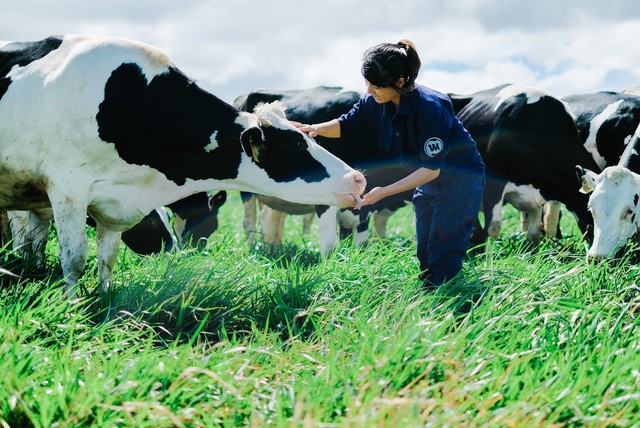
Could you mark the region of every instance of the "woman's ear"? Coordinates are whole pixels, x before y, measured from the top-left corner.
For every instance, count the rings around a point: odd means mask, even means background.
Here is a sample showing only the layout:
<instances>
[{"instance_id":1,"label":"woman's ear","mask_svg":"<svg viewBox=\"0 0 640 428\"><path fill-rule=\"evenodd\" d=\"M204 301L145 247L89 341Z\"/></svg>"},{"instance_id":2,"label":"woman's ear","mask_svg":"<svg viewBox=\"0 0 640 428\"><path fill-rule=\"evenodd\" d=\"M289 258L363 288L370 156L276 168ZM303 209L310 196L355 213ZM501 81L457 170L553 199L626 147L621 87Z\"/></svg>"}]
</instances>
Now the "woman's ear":
<instances>
[{"instance_id":1,"label":"woman's ear","mask_svg":"<svg viewBox=\"0 0 640 428\"><path fill-rule=\"evenodd\" d=\"M398 89L402 89L404 86L406 82L405 78L401 76L397 81L396 84L396 86Z\"/></svg>"}]
</instances>

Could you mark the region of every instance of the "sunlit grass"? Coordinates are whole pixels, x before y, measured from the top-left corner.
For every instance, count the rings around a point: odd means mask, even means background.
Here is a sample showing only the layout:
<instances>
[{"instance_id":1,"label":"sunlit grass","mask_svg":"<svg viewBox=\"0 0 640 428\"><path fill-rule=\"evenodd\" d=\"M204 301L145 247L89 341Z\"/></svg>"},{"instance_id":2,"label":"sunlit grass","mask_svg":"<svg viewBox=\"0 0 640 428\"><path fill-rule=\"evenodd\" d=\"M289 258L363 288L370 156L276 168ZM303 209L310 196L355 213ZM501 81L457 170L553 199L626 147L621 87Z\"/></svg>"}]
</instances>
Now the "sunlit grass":
<instances>
[{"instance_id":1,"label":"sunlit grass","mask_svg":"<svg viewBox=\"0 0 640 428\"><path fill-rule=\"evenodd\" d=\"M565 215L562 241L545 241L535 249L525 245L513 210L505 221L502 236L465 265L465 282L426 293L420 287L413 235L413 216L410 206L390 218L388 240L357 248L345 242L326 260L319 256L316 227L306 237L301 234L301 218L289 217L283 247L247 249L241 224L241 204L234 194L221 211L221 227L204 250L140 257L123 248L115 273L115 285L110 293L69 301L62 298L60 270L54 256L46 273L17 269L21 264L9 250L1 251L5 267L19 272L0 292L0 426L133 426L343 426L347 427L450 426L631 426L640 422L640 371L637 357L640 345L638 269L631 258L615 263L587 263L584 256L585 244ZM93 259L82 282L89 291L97 286Z\"/></svg>"}]
</instances>

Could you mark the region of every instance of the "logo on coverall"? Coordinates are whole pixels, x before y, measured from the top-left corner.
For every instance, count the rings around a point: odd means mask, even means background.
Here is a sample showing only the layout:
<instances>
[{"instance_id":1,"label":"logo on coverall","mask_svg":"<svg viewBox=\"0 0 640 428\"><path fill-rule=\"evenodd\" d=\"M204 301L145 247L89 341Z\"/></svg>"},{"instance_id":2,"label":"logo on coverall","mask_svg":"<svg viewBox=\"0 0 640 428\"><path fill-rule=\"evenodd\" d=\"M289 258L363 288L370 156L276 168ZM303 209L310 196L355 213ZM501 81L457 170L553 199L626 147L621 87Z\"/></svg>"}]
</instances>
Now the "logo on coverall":
<instances>
[{"instance_id":1,"label":"logo on coverall","mask_svg":"<svg viewBox=\"0 0 640 428\"><path fill-rule=\"evenodd\" d=\"M436 137L432 137L424 143L424 150L427 155L431 157L435 156L443 150L444 145L442 140Z\"/></svg>"}]
</instances>

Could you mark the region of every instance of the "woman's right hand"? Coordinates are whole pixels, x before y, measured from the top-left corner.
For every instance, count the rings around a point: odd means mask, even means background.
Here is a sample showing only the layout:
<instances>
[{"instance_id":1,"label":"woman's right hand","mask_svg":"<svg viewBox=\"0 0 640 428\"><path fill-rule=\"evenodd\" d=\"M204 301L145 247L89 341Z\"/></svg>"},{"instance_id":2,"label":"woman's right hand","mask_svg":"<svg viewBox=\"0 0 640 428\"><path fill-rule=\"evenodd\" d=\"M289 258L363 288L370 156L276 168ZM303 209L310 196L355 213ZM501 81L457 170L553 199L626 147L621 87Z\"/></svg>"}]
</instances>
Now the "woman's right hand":
<instances>
[{"instance_id":1,"label":"woman's right hand","mask_svg":"<svg viewBox=\"0 0 640 428\"><path fill-rule=\"evenodd\" d=\"M304 124L294 121L290 121L296 128L303 132L307 133L312 138L317 136L318 134L318 128L312 125Z\"/></svg>"}]
</instances>

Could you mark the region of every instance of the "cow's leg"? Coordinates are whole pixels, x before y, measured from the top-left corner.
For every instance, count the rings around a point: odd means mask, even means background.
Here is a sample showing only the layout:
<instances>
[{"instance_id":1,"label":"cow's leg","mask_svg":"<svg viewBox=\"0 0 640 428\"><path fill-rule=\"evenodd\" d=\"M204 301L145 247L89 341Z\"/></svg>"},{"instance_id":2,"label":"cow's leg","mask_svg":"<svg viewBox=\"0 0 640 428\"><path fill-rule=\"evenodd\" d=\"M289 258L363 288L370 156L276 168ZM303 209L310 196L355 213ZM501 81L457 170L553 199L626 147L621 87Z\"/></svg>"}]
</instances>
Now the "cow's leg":
<instances>
[{"instance_id":1,"label":"cow's leg","mask_svg":"<svg viewBox=\"0 0 640 428\"><path fill-rule=\"evenodd\" d=\"M485 243L488 236L496 237L499 235L501 227L502 211L506 182L487 177L482 199L482 211L484 215L484 227L481 226L479 221L475 222L474 230L470 242L471 246L474 247Z\"/></svg>"},{"instance_id":2,"label":"cow's leg","mask_svg":"<svg viewBox=\"0 0 640 428\"><path fill-rule=\"evenodd\" d=\"M501 231L502 216L502 212L504 207L504 203L503 199L498 199L493 205L490 210L485 210L485 223L488 236L489 236L495 239L498 237Z\"/></svg>"},{"instance_id":3,"label":"cow's leg","mask_svg":"<svg viewBox=\"0 0 640 428\"><path fill-rule=\"evenodd\" d=\"M266 205L263 205L260 211L260 230L263 241L277 247L281 244L281 232L280 230L283 225L285 213L275 210Z\"/></svg>"},{"instance_id":4,"label":"cow's leg","mask_svg":"<svg viewBox=\"0 0 640 428\"><path fill-rule=\"evenodd\" d=\"M97 243L98 271L98 276L100 288L102 292L107 292L112 283L113 271L118 255L118 250L121 239L121 232L110 230L102 223L98 222L96 227Z\"/></svg>"},{"instance_id":5,"label":"cow's leg","mask_svg":"<svg viewBox=\"0 0 640 428\"><path fill-rule=\"evenodd\" d=\"M247 244L251 250L255 244L255 234L257 230L257 197L252 194L242 194L243 208L243 226L247 239Z\"/></svg>"},{"instance_id":6,"label":"cow's leg","mask_svg":"<svg viewBox=\"0 0 640 428\"><path fill-rule=\"evenodd\" d=\"M551 238L561 238L561 232L559 226L560 217L561 209L561 203L557 201L550 201L544 204L543 225L546 237Z\"/></svg>"},{"instance_id":7,"label":"cow's leg","mask_svg":"<svg viewBox=\"0 0 640 428\"><path fill-rule=\"evenodd\" d=\"M373 221L374 219L374 229L376 233L379 238L386 238L386 232L388 223L390 216L394 213L388 209L384 209L374 214Z\"/></svg>"},{"instance_id":8,"label":"cow's leg","mask_svg":"<svg viewBox=\"0 0 640 428\"><path fill-rule=\"evenodd\" d=\"M7 216L13 248L20 256L26 259L30 256L29 229L29 211L17 211L8 211Z\"/></svg>"},{"instance_id":9,"label":"cow's leg","mask_svg":"<svg viewBox=\"0 0 640 428\"><path fill-rule=\"evenodd\" d=\"M29 227L32 231L31 242L31 252L36 255L36 259L37 267L41 268L44 267L46 245L47 243L51 221L53 217L53 213L51 209L38 209L31 211L29 218Z\"/></svg>"},{"instance_id":10,"label":"cow's leg","mask_svg":"<svg viewBox=\"0 0 640 428\"><path fill-rule=\"evenodd\" d=\"M320 239L320 248L321 254L324 258L329 255L331 251L337 247L339 243L337 233L337 221L338 207L328 207L326 210L319 214L318 220Z\"/></svg>"},{"instance_id":11,"label":"cow's leg","mask_svg":"<svg viewBox=\"0 0 640 428\"><path fill-rule=\"evenodd\" d=\"M354 244L357 246L364 245L369 237L369 216L359 223L355 229L355 233Z\"/></svg>"},{"instance_id":12,"label":"cow's leg","mask_svg":"<svg viewBox=\"0 0 640 428\"><path fill-rule=\"evenodd\" d=\"M8 217L7 211L1 210L0 213L0 247L5 247L9 243L11 239L11 235Z\"/></svg>"},{"instance_id":13,"label":"cow's leg","mask_svg":"<svg viewBox=\"0 0 640 428\"><path fill-rule=\"evenodd\" d=\"M9 211L7 215L13 240L13 247L23 258L34 260L36 267L40 268L44 267L45 252L52 215L51 209L38 209L31 211Z\"/></svg>"},{"instance_id":14,"label":"cow's leg","mask_svg":"<svg viewBox=\"0 0 640 428\"><path fill-rule=\"evenodd\" d=\"M537 244L540 242L542 231L542 207L533 207L530 209L525 211L521 211L521 223L523 231L526 232L526 237L527 241Z\"/></svg>"},{"instance_id":15,"label":"cow's leg","mask_svg":"<svg viewBox=\"0 0 640 428\"><path fill-rule=\"evenodd\" d=\"M314 213L309 213L311 214L304 214L303 217L303 227L302 232L304 236L308 235L310 231L311 225L312 222L315 215Z\"/></svg>"},{"instance_id":16,"label":"cow's leg","mask_svg":"<svg viewBox=\"0 0 640 428\"><path fill-rule=\"evenodd\" d=\"M56 227L60 250L60 257L66 285L65 292L69 297L74 297L76 293L76 284L86 265L88 254L88 242L86 230L86 223L87 203L81 203L77 197L68 196L56 197L49 194L52 205L54 219Z\"/></svg>"},{"instance_id":17,"label":"cow's leg","mask_svg":"<svg viewBox=\"0 0 640 428\"><path fill-rule=\"evenodd\" d=\"M280 247L282 243L282 239L284 231L284 227L285 221L287 214L283 212L274 210L278 218L277 217L276 233L274 245L277 247Z\"/></svg>"}]
</instances>

